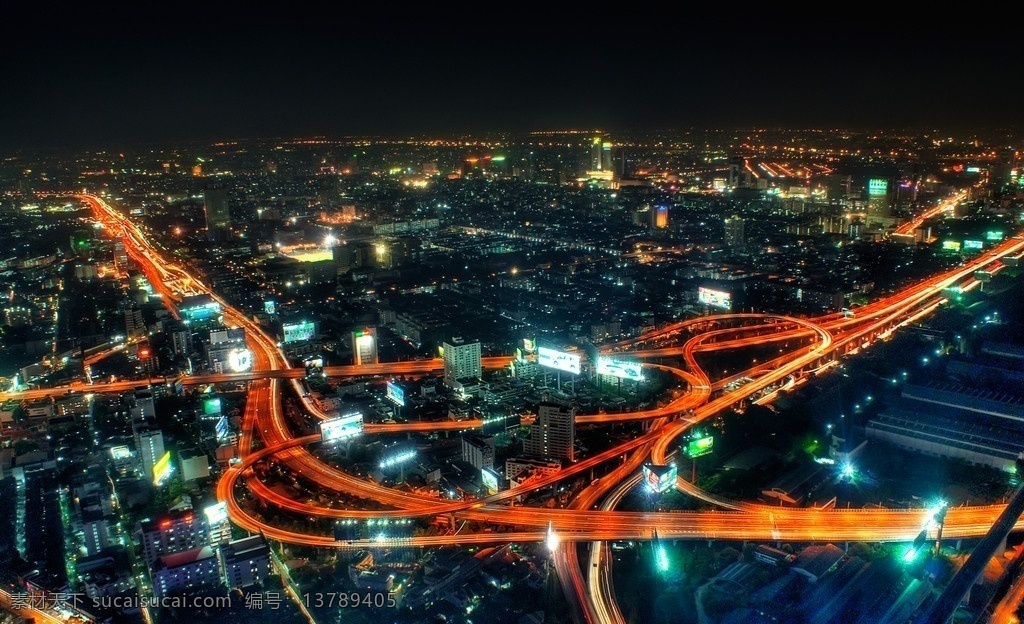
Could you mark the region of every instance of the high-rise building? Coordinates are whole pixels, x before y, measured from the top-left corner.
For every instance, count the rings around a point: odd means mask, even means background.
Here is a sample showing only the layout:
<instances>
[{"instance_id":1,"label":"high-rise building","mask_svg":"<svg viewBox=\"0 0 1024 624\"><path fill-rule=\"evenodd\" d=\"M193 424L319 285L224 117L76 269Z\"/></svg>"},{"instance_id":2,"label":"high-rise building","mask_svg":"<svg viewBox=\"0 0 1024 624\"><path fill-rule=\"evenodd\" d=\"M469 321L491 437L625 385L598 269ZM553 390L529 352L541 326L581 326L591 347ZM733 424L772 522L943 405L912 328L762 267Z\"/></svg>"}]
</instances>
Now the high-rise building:
<instances>
[{"instance_id":1,"label":"high-rise building","mask_svg":"<svg viewBox=\"0 0 1024 624\"><path fill-rule=\"evenodd\" d=\"M481 346L480 342L466 342L459 338L453 338L452 341L443 341L444 381L450 385L457 380L466 379L479 379L482 375Z\"/></svg>"},{"instance_id":2,"label":"high-rise building","mask_svg":"<svg viewBox=\"0 0 1024 624\"><path fill-rule=\"evenodd\" d=\"M889 225L892 215L889 191L889 180L881 178L873 178L868 181L868 193L867 222L869 227L873 227L877 225Z\"/></svg>"},{"instance_id":3,"label":"high-rise building","mask_svg":"<svg viewBox=\"0 0 1024 624\"><path fill-rule=\"evenodd\" d=\"M144 559L150 565L158 558L169 554L178 553L208 545L209 537L207 526L203 519L191 509L187 509L167 513L157 518L141 522L136 533L137 541L141 546Z\"/></svg>"},{"instance_id":4,"label":"high-rise building","mask_svg":"<svg viewBox=\"0 0 1024 624\"><path fill-rule=\"evenodd\" d=\"M733 249L741 249L745 244L745 220L735 215L724 220L725 235L724 240L726 246Z\"/></svg>"},{"instance_id":5,"label":"high-rise building","mask_svg":"<svg viewBox=\"0 0 1024 624\"><path fill-rule=\"evenodd\" d=\"M114 262L115 270L120 273L126 273L128 270L129 258L124 244L121 240L114 243Z\"/></svg>"},{"instance_id":6,"label":"high-rise building","mask_svg":"<svg viewBox=\"0 0 1024 624\"><path fill-rule=\"evenodd\" d=\"M659 205L650 207L650 217L651 221L650 226L652 230L663 229L668 227L669 221L669 207L666 205Z\"/></svg>"},{"instance_id":7,"label":"high-rise building","mask_svg":"<svg viewBox=\"0 0 1024 624\"><path fill-rule=\"evenodd\" d=\"M262 536L258 535L232 541L220 549L223 576L229 588L245 588L262 582L271 572L270 550Z\"/></svg>"},{"instance_id":8,"label":"high-rise building","mask_svg":"<svg viewBox=\"0 0 1024 624\"><path fill-rule=\"evenodd\" d=\"M547 460L567 459L573 462L575 455L574 451L575 435L575 410L570 407L555 403L544 402L539 405L536 420L531 426L529 435L524 442L524 454Z\"/></svg>"},{"instance_id":9,"label":"high-rise building","mask_svg":"<svg viewBox=\"0 0 1024 624\"><path fill-rule=\"evenodd\" d=\"M196 449L183 449L179 454L179 465L181 473L181 478L183 482L187 482L197 479L206 478L210 476L208 456L204 453Z\"/></svg>"},{"instance_id":10,"label":"high-rise building","mask_svg":"<svg viewBox=\"0 0 1024 624\"><path fill-rule=\"evenodd\" d=\"M474 434L467 434L462 439L462 456L463 460L478 469L494 467L494 458L495 450L493 437L484 438Z\"/></svg>"},{"instance_id":11,"label":"high-rise building","mask_svg":"<svg viewBox=\"0 0 1024 624\"><path fill-rule=\"evenodd\" d=\"M83 542L82 544L89 556L97 554L109 546L109 528L106 520L103 516L101 511L93 509L83 511L82 517L81 528Z\"/></svg>"},{"instance_id":12,"label":"high-rise building","mask_svg":"<svg viewBox=\"0 0 1024 624\"><path fill-rule=\"evenodd\" d=\"M211 187L206 190L204 198L207 233L208 240L222 240L227 238L231 223L227 189L220 187Z\"/></svg>"},{"instance_id":13,"label":"high-rise building","mask_svg":"<svg viewBox=\"0 0 1024 624\"><path fill-rule=\"evenodd\" d=\"M378 363L377 338L376 327L365 327L352 331L352 346L354 357L354 364L358 366L362 365Z\"/></svg>"},{"instance_id":14,"label":"high-rise building","mask_svg":"<svg viewBox=\"0 0 1024 624\"><path fill-rule=\"evenodd\" d=\"M125 310L125 323L126 335L129 339L144 336L148 332L143 317L142 310L136 306Z\"/></svg>"},{"instance_id":15,"label":"high-rise building","mask_svg":"<svg viewBox=\"0 0 1024 624\"><path fill-rule=\"evenodd\" d=\"M162 431L159 429L151 429L144 426L136 429L135 437L137 452L142 466L143 474L146 478L152 478L153 467L161 458L165 453Z\"/></svg>"},{"instance_id":16,"label":"high-rise building","mask_svg":"<svg viewBox=\"0 0 1024 624\"><path fill-rule=\"evenodd\" d=\"M154 597L161 598L181 593L191 593L218 588L223 584L220 572L220 566L215 550L208 545L160 557L151 566Z\"/></svg>"}]
</instances>

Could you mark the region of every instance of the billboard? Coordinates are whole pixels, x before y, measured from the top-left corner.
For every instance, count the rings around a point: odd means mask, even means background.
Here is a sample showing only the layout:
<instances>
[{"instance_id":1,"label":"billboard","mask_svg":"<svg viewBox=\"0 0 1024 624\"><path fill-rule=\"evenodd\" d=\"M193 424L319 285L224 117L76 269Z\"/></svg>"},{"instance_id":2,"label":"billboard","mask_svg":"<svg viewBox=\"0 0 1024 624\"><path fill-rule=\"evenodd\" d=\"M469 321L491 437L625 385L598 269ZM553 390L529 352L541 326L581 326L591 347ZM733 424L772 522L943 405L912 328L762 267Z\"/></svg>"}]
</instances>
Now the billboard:
<instances>
[{"instance_id":1,"label":"billboard","mask_svg":"<svg viewBox=\"0 0 1024 624\"><path fill-rule=\"evenodd\" d=\"M662 493L673 488L677 479L677 468L675 464L663 465L644 464L643 468L644 480L649 491L658 493Z\"/></svg>"},{"instance_id":2,"label":"billboard","mask_svg":"<svg viewBox=\"0 0 1024 624\"><path fill-rule=\"evenodd\" d=\"M888 180L874 178L869 180L868 185L868 196L885 196L888 192Z\"/></svg>"},{"instance_id":3,"label":"billboard","mask_svg":"<svg viewBox=\"0 0 1024 624\"><path fill-rule=\"evenodd\" d=\"M313 339L315 335L315 323L311 321L303 321L295 324L286 324L282 326L283 332L283 342L286 343L308 341Z\"/></svg>"},{"instance_id":4,"label":"billboard","mask_svg":"<svg viewBox=\"0 0 1024 624\"><path fill-rule=\"evenodd\" d=\"M226 416L222 416L217 422L215 426L215 433L217 441L223 441L228 438L229 430L228 420Z\"/></svg>"},{"instance_id":5,"label":"billboard","mask_svg":"<svg viewBox=\"0 0 1024 624\"><path fill-rule=\"evenodd\" d=\"M349 439L362 434L363 424L363 416L360 414L351 414L320 422L320 427L321 437L323 442L329 442Z\"/></svg>"},{"instance_id":6,"label":"billboard","mask_svg":"<svg viewBox=\"0 0 1024 624\"><path fill-rule=\"evenodd\" d=\"M580 355L558 351L543 347L538 348L538 364L545 367L552 368L577 375L580 374L581 366L581 359Z\"/></svg>"},{"instance_id":7,"label":"billboard","mask_svg":"<svg viewBox=\"0 0 1024 624\"><path fill-rule=\"evenodd\" d=\"M265 300L264 303L264 310L267 315L272 315L276 314L276 302L272 300Z\"/></svg>"},{"instance_id":8,"label":"billboard","mask_svg":"<svg viewBox=\"0 0 1024 624\"><path fill-rule=\"evenodd\" d=\"M399 386L395 383L389 381L386 384L386 393L387 399L399 406L405 406L404 389Z\"/></svg>"},{"instance_id":9,"label":"billboard","mask_svg":"<svg viewBox=\"0 0 1024 624\"><path fill-rule=\"evenodd\" d=\"M203 509L203 510L208 526L214 526L228 520L228 514L227 507L225 502L219 502L208 506Z\"/></svg>"},{"instance_id":10,"label":"billboard","mask_svg":"<svg viewBox=\"0 0 1024 624\"><path fill-rule=\"evenodd\" d=\"M240 348L229 351L228 358L229 368L234 372L242 372L250 370L253 364L252 358L252 354L248 349Z\"/></svg>"},{"instance_id":11,"label":"billboard","mask_svg":"<svg viewBox=\"0 0 1024 624\"><path fill-rule=\"evenodd\" d=\"M686 452L687 456L694 458L710 454L713 452L713 448L714 440L713 436L706 436L694 438L688 440Z\"/></svg>"},{"instance_id":12,"label":"billboard","mask_svg":"<svg viewBox=\"0 0 1024 624\"><path fill-rule=\"evenodd\" d=\"M493 494L499 491L498 476L493 470L486 468L481 468L481 480L483 487L487 490L489 494Z\"/></svg>"},{"instance_id":13,"label":"billboard","mask_svg":"<svg viewBox=\"0 0 1024 624\"><path fill-rule=\"evenodd\" d=\"M984 242L979 240L964 240L962 247L965 250L981 250L984 246Z\"/></svg>"},{"instance_id":14,"label":"billboard","mask_svg":"<svg viewBox=\"0 0 1024 624\"><path fill-rule=\"evenodd\" d=\"M171 451L166 451L162 457L153 465L153 481L154 485L158 486L162 485L173 471L173 466L171 462Z\"/></svg>"},{"instance_id":15,"label":"billboard","mask_svg":"<svg viewBox=\"0 0 1024 624\"><path fill-rule=\"evenodd\" d=\"M619 361L604 357L600 357L597 361L597 372L601 375L608 375L623 379L630 379L640 381L644 379L641 364L634 362Z\"/></svg>"},{"instance_id":16,"label":"billboard","mask_svg":"<svg viewBox=\"0 0 1024 624\"><path fill-rule=\"evenodd\" d=\"M536 340L529 338L525 338L522 340L523 346L523 351L526 353L533 353L536 349Z\"/></svg>"},{"instance_id":17,"label":"billboard","mask_svg":"<svg viewBox=\"0 0 1024 624\"><path fill-rule=\"evenodd\" d=\"M122 445L109 448L111 456L114 461L121 461L130 460L132 456L131 450L127 446Z\"/></svg>"},{"instance_id":18,"label":"billboard","mask_svg":"<svg viewBox=\"0 0 1024 624\"><path fill-rule=\"evenodd\" d=\"M698 301L709 306L720 308L727 310L731 309L731 294L727 292L715 290L703 287L698 287Z\"/></svg>"},{"instance_id":19,"label":"billboard","mask_svg":"<svg viewBox=\"0 0 1024 624\"><path fill-rule=\"evenodd\" d=\"M952 251L959 252L961 248L961 244L959 241L947 240L942 242L942 249L945 251Z\"/></svg>"}]
</instances>

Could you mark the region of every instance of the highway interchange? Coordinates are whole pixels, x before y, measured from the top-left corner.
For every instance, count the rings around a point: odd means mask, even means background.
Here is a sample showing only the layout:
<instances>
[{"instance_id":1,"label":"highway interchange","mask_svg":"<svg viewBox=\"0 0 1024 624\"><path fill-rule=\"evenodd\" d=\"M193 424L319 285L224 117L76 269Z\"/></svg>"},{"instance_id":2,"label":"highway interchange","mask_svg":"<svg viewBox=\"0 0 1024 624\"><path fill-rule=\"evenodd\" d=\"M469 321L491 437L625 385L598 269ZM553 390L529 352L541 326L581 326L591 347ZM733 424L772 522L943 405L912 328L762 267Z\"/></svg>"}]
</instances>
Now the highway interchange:
<instances>
[{"instance_id":1,"label":"highway interchange","mask_svg":"<svg viewBox=\"0 0 1024 624\"><path fill-rule=\"evenodd\" d=\"M250 382L239 442L240 463L226 470L217 487L218 500L226 502L231 520L240 527L286 543L325 547L382 545L380 537L344 543L327 534L289 530L266 523L242 507L237 497L241 486L268 504L306 516L325 518L433 517L452 513L456 518L509 526L509 532L472 532L401 539L403 545L427 546L538 541L557 535L554 563L560 578L576 597L577 617L590 621L622 622L612 595L606 544L610 540L651 540L656 530L662 539L826 541L912 541L922 528L923 510L864 509L830 510L776 508L715 497L679 477L676 487L722 509L713 511L664 513L615 511L615 506L635 482L642 462L665 463L688 429L745 400L771 400L774 393L834 364L839 356L851 354L934 309L943 302L943 291L948 287L974 288L976 269L999 269L999 258L1024 253L1024 240L1015 237L953 269L854 310L853 314L833 314L809 319L763 314L727 314L682 321L637 338L603 346L602 351L642 359L677 357L683 365L644 364L676 375L688 390L662 406L642 411L579 415L578 424L598 424L642 420L649 424L637 437L584 459L528 486L469 501L451 501L388 488L321 462L309 449L320 443L320 435L292 437L282 407L282 384L291 383L308 411L320 420L329 417L307 398L301 384L303 369L292 368L270 334L173 262L167 262L138 226L97 196L81 195L113 236L120 238L159 294L171 302L190 294L208 293L221 303L225 324L244 327L254 364L249 373L206 375L181 380L186 383ZM387 511L328 507L285 497L256 478L253 466L271 459L322 487L391 507ZM774 343L799 345L789 352L724 379L711 379L698 362L698 354ZM577 494L566 509L511 506L512 498L584 473L605 462L616 467ZM953 538L984 535L1002 510L1000 504L949 509L943 535ZM440 360L416 360L363 366L328 367L325 372L332 377L429 373L442 367ZM425 423L366 424L365 435L479 428L481 421L449 421ZM73 391L117 392L148 384L146 380L93 384ZM39 389L2 396L28 398L65 393L69 389ZM593 542L583 576L574 542ZM729 392L719 392L730 381L746 376L753 380ZM485 368L506 366L510 358L486 358Z\"/></svg>"}]
</instances>

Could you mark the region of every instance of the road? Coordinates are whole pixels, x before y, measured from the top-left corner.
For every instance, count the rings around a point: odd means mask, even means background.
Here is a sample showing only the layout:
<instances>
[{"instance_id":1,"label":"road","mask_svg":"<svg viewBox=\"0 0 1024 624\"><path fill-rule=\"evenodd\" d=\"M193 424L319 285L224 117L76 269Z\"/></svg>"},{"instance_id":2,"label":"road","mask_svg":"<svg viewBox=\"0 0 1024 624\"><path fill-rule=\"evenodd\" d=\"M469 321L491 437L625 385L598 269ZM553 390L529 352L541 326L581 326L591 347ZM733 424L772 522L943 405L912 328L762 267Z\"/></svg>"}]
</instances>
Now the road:
<instances>
[{"instance_id":1,"label":"road","mask_svg":"<svg viewBox=\"0 0 1024 624\"><path fill-rule=\"evenodd\" d=\"M570 466L523 489L501 492L477 501L451 501L390 489L323 463L310 451L319 444L319 436L291 437L281 407L280 384L283 379L297 386L302 371L291 368L269 334L219 297L227 322L244 326L254 358L254 372L233 381L252 380L240 444L243 463L226 471L218 485L218 498L226 502L233 523L288 543L331 547L342 546L329 535L291 531L265 523L243 508L235 497L242 482L252 495L294 513L325 518L428 517L452 512L460 518L511 527L509 532L488 532L383 540L384 544L428 546L542 540L550 526L563 542L651 539L654 528L663 539L763 539L795 541L911 541L921 529L923 511L781 509L717 499L680 482L689 492L723 506L727 511L667 513L594 510L588 501L629 478L646 457L663 462L671 444L694 425L740 402L771 392L792 376L823 367L836 356L852 352L937 307L943 289L970 279L974 271L988 266L1004 255L1022 252L1024 241L1014 238L960 266L857 309L854 318L833 314L809 320L762 314L716 316L681 322L641 337L607 346L605 352L642 355L644 345L683 335L701 323L704 328L681 344L660 347L683 360L683 367L653 365L681 376L690 390L661 407L627 414L582 415L579 421L593 424L641 418L653 422L647 432ZM754 380L734 391L712 396L723 380L712 380L699 364L696 354L762 344L795 339L800 344L768 365L761 364L746 371ZM336 491L389 506L387 511L325 507L291 499L274 491L256 477L255 467L271 458L310 481ZM210 292L200 281L161 259L137 227L124 223L124 217L110 216L114 233L122 238L138 263L165 288L171 300L183 296L165 283L187 284L192 292ZM508 506L510 499L528 490L541 488L624 457L628 459L591 488L587 488L566 510ZM1003 509L1000 505L950 509L944 533L950 538L984 535ZM397 375L436 370L438 360L389 363L329 371L336 376L363 374ZM477 426L465 423L400 423L376 429L367 424L366 433L396 433ZM606 604L587 606L604 621L616 619ZM117 212L96 198L88 198L100 212ZM350 545L381 545L381 539L356 541ZM325 417L305 398L305 407L320 418ZM786 337L766 338L772 331Z\"/></svg>"}]
</instances>

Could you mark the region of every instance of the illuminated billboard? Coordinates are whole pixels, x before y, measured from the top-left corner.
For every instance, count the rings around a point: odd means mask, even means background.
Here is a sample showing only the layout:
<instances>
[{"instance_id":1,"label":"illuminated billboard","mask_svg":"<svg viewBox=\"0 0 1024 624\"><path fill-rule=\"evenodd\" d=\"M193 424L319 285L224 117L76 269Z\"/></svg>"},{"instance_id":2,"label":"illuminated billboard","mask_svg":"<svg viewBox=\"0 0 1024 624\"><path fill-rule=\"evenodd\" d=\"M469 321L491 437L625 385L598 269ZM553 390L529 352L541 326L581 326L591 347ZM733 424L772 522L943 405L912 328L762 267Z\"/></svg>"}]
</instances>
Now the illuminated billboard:
<instances>
[{"instance_id":1,"label":"illuminated billboard","mask_svg":"<svg viewBox=\"0 0 1024 624\"><path fill-rule=\"evenodd\" d=\"M229 352L228 357L229 367L234 372L242 372L250 370L253 364L252 357L252 353L247 349L235 349Z\"/></svg>"},{"instance_id":2,"label":"illuminated billboard","mask_svg":"<svg viewBox=\"0 0 1024 624\"><path fill-rule=\"evenodd\" d=\"M265 300L264 303L264 310L267 315L272 315L276 314L276 302L272 300Z\"/></svg>"},{"instance_id":3,"label":"illuminated billboard","mask_svg":"<svg viewBox=\"0 0 1024 624\"><path fill-rule=\"evenodd\" d=\"M165 482L167 478L173 471L173 466L171 462L171 452L167 451L153 466L153 483L157 486L161 486Z\"/></svg>"},{"instance_id":4,"label":"illuminated billboard","mask_svg":"<svg viewBox=\"0 0 1024 624\"><path fill-rule=\"evenodd\" d=\"M344 440L360 435L363 429L363 416L360 414L352 414L320 422L320 427L321 437L323 442L328 442Z\"/></svg>"},{"instance_id":5,"label":"illuminated billboard","mask_svg":"<svg viewBox=\"0 0 1024 624\"><path fill-rule=\"evenodd\" d=\"M481 468L481 480L483 487L487 490L489 494L493 494L499 491L498 480L498 475L490 469L486 468Z\"/></svg>"},{"instance_id":6,"label":"illuminated billboard","mask_svg":"<svg viewBox=\"0 0 1024 624\"><path fill-rule=\"evenodd\" d=\"M959 252L961 249L961 244L959 241L947 240L942 242L942 249L945 251L952 251Z\"/></svg>"},{"instance_id":7,"label":"illuminated billboard","mask_svg":"<svg viewBox=\"0 0 1024 624\"><path fill-rule=\"evenodd\" d=\"M386 393L387 399L399 406L405 406L404 389L390 381L386 383Z\"/></svg>"},{"instance_id":8,"label":"illuminated billboard","mask_svg":"<svg viewBox=\"0 0 1024 624\"><path fill-rule=\"evenodd\" d=\"M727 292L715 290L703 287L698 287L698 301L709 306L727 310L731 309L731 294Z\"/></svg>"},{"instance_id":9,"label":"illuminated billboard","mask_svg":"<svg viewBox=\"0 0 1024 624\"><path fill-rule=\"evenodd\" d=\"M286 324L282 326L284 338L282 342L286 343L306 341L312 340L315 335L315 323L311 321L301 321L303 322L292 324Z\"/></svg>"},{"instance_id":10,"label":"illuminated billboard","mask_svg":"<svg viewBox=\"0 0 1024 624\"><path fill-rule=\"evenodd\" d=\"M522 342L523 342L523 351L526 353L533 353L536 349L536 339L524 338Z\"/></svg>"},{"instance_id":11,"label":"illuminated billboard","mask_svg":"<svg viewBox=\"0 0 1024 624\"><path fill-rule=\"evenodd\" d=\"M538 348L538 365L578 375L581 369L581 357L577 354L562 352L544 347Z\"/></svg>"},{"instance_id":12,"label":"illuminated billboard","mask_svg":"<svg viewBox=\"0 0 1024 624\"><path fill-rule=\"evenodd\" d=\"M205 416L221 414L222 408L221 399L217 398L204 399L204 406L203 411Z\"/></svg>"},{"instance_id":13,"label":"illuminated billboard","mask_svg":"<svg viewBox=\"0 0 1024 624\"><path fill-rule=\"evenodd\" d=\"M694 458L710 454L713 452L714 437L709 435L709 436L694 438L688 441L686 452L687 456Z\"/></svg>"},{"instance_id":14,"label":"illuminated billboard","mask_svg":"<svg viewBox=\"0 0 1024 624\"><path fill-rule=\"evenodd\" d=\"M196 295L183 298L180 306L180 310L185 317L190 321L198 321L216 318L220 316L221 310L220 304L208 295Z\"/></svg>"},{"instance_id":15,"label":"illuminated billboard","mask_svg":"<svg viewBox=\"0 0 1024 624\"><path fill-rule=\"evenodd\" d=\"M984 242L979 240L964 240L962 247L965 250L981 250L984 246Z\"/></svg>"},{"instance_id":16,"label":"illuminated billboard","mask_svg":"<svg viewBox=\"0 0 1024 624\"><path fill-rule=\"evenodd\" d=\"M223 441L227 439L229 432L229 426L227 416L222 416L217 422L215 429L216 439L219 441Z\"/></svg>"},{"instance_id":17,"label":"illuminated billboard","mask_svg":"<svg viewBox=\"0 0 1024 624\"><path fill-rule=\"evenodd\" d=\"M110 448L110 452L111 456L114 461L123 461L131 459L132 455L131 450L126 446L122 445L120 446L115 446Z\"/></svg>"},{"instance_id":18,"label":"illuminated billboard","mask_svg":"<svg viewBox=\"0 0 1024 624\"><path fill-rule=\"evenodd\" d=\"M228 514L227 507L225 502L220 502L207 506L203 510L208 526L214 526L228 520Z\"/></svg>"},{"instance_id":19,"label":"illuminated billboard","mask_svg":"<svg viewBox=\"0 0 1024 624\"><path fill-rule=\"evenodd\" d=\"M999 231L986 231L986 240L991 241L999 241L1003 240L1004 236L1003 232Z\"/></svg>"},{"instance_id":20,"label":"illuminated billboard","mask_svg":"<svg viewBox=\"0 0 1024 624\"><path fill-rule=\"evenodd\" d=\"M868 196L885 196L888 192L888 180L875 178L868 181Z\"/></svg>"},{"instance_id":21,"label":"illuminated billboard","mask_svg":"<svg viewBox=\"0 0 1024 624\"><path fill-rule=\"evenodd\" d=\"M597 372L601 375L608 375L623 379L630 379L640 381L644 379L641 364L634 362L627 362L610 359L611 358L600 357L597 361Z\"/></svg>"},{"instance_id":22,"label":"illuminated billboard","mask_svg":"<svg viewBox=\"0 0 1024 624\"><path fill-rule=\"evenodd\" d=\"M677 468L675 464L664 465L644 464L643 468L644 480L649 491L656 493L663 493L673 488L677 479Z\"/></svg>"}]
</instances>

